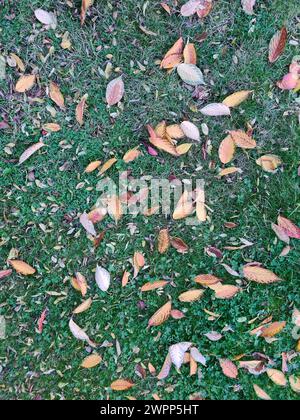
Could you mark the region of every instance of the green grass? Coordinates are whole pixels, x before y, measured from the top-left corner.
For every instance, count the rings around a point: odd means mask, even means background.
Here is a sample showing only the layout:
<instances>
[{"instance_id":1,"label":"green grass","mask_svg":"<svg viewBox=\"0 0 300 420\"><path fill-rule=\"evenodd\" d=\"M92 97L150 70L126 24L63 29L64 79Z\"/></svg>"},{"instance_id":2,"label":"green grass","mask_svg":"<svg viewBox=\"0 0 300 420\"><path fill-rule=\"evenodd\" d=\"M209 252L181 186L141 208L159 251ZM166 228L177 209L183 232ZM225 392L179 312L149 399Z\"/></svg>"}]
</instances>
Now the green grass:
<instances>
[{"instance_id":1,"label":"green grass","mask_svg":"<svg viewBox=\"0 0 300 420\"><path fill-rule=\"evenodd\" d=\"M38 269L35 276L26 278L16 274L0 281L0 313L7 320L7 339L0 342L0 395L2 399L107 399L121 399L127 394L143 400L156 393L163 399L186 399L196 391L208 399L256 399L252 383L258 384L275 399L300 399L289 387L281 388L273 384L266 375L255 377L241 370L238 381L232 381L222 374L217 360L244 354L250 359L255 351L268 355L280 370L282 352L294 351L296 342L292 337L291 315L294 305L299 308L299 242L292 240L292 250L286 258L278 257L285 245L276 240L271 225L280 213L300 224L299 167L299 102L295 94L280 91L274 84L286 73L293 56L299 53L296 46L289 44L282 58L270 67L267 58L268 44L275 31L286 25L291 39L300 38L297 20L297 0L279 1L259 1L255 19L242 13L239 1L218 1L211 15L203 22L166 14L157 3L151 1L143 15L143 2L134 0L112 1L96 1L82 29L79 20L79 0L72 9L64 1L20 1L1 1L0 53L5 56L14 51L27 64L27 72L38 70L40 84L25 96L14 93L13 87L18 77L16 69L7 67L7 79L0 82L0 119L7 117L11 128L0 132L0 164L1 186L0 209L0 269L4 269L11 248L17 248L20 257ZM160 152L159 160L146 154L131 164L120 163L107 174L117 180L117 170L131 169L133 176L150 175L164 178L172 174L180 178L206 178L207 203L212 210L210 222L194 227L159 216L131 218L129 214L116 225L107 217L97 229L109 231L96 251L79 224L78 216L92 207L98 198L96 174L87 175L82 172L88 163L97 159L106 160L115 155L121 159L125 152L147 138L145 126L165 119L169 122L179 122L185 117L208 125L213 149L207 161L203 161L200 144L193 146L193 151L179 160ZM194 100L175 72L168 76L156 63L180 36L196 42L199 68L206 71L210 95L207 102L219 102L229 93L243 89L254 89L254 97L232 112L232 118L206 118L193 110ZM217 301L209 290L200 302L185 305L177 300L180 293L192 287L194 275L212 272L234 285L235 280L221 267L223 261L238 271L248 261L259 261L286 281L275 285L265 286L243 282L243 292L230 301ZM179 374L173 369L169 378L161 383L149 374L142 380L135 373L135 364L151 362L159 371L170 345L180 341L193 341L208 359L208 367L202 369L202 377L190 377L186 365ZM72 337L67 325L73 310L81 301L80 296L70 285L70 278L77 270L86 275L94 301L92 309L74 318L97 343L112 342L113 347L97 349L103 357L103 364L89 371L82 371L80 364L88 354L86 346ZM215 178L219 167L218 146L228 129L244 129L247 122L253 122L259 149L249 153L238 152L235 164L243 169L243 175L221 180ZM41 125L52 120L46 105L54 106L44 91L50 79L58 82L66 99L67 112L58 111L55 119L63 129L46 139L47 147L20 167L16 160L26 148L39 139ZM108 54L113 54L112 64L123 72L126 91L123 110L114 122L111 118L104 101L107 81L100 76L99 69L105 69ZM248 334L250 320L259 317L254 326L269 315L289 323L276 342L269 344ZM188 254L182 256L172 249L162 257L151 245L162 227L169 227L172 235L182 237L191 247ZM175 308L186 311L186 318L179 321L169 320L160 327L146 330L151 315L171 296ZM121 288L120 282L124 269L130 269L130 260L137 249L146 255L147 268L125 288ZM285 164L277 174L266 174L254 163L259 155L270 152L280 155ZM254 246L238 251L225 251L222 261L207 256L203 249L210 244L222 249L240 238L252 241ZM56 30L42 30L32 11L38 7L57 11L59 24ZM101 293L93 280L96 263L105 267L112 273L112 286L107 294ZM162 278L173 279L177 286L142 296L138 288L147 281ZM85 125L80 129L74 118L76 99L89 93ZM118 377L131 378L137 385L124 394L110 391L109 384ZM213 330L220 331L229 324L233 329L218 343L209 342L203 334ZM36 332L37 320L46 306L50 310L42 336ZM73 46L71 52L60 49L60 36L68 30ZM300 374L299 357L289 364L289 374ZM223 315L218 321L209 321L204 308ZM224 228L224 221L238 221L239 227L231 232ZM145 35L139 28L140 24L157 33L157 37ZM207 31L207 40L199 45L195 39ZM55 49L44 64L40 57L48 54L50 45ZM4 151L9 142L15 144L10 156ZM121 345L122 354L117 358L115 337ZM128 223L137 224L136 232L131 236ZM33 168L37 182L28 180L28 174ZM140 300L145 300L146 307L143 311L137 306ZM67 171L58 170L66 162L70 163ZM60 293L62 299L49 295L49 291ZM43 102L28 101L37 95ZM145 66L145 71L138 71L138 62ZM216 162L216 169L210 169L210 160ZM80 182L85 182L83 189L75 189Z\"/></svg>"}]
</instances>

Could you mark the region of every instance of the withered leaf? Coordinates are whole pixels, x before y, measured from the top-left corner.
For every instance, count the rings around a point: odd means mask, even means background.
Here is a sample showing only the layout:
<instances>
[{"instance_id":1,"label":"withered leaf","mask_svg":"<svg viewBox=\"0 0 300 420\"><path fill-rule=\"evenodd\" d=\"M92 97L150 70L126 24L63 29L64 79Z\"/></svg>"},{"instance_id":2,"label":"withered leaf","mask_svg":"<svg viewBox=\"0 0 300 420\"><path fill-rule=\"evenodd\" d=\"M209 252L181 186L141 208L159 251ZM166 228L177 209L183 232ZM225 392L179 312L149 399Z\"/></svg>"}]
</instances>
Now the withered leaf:
<instances>
[{"instance_id":1,"label":"withered leaf","mask_svg":"<svg viewBox=\"0 0 300 420\"><path fill-rule=\"evenodd\" d=\"M171 301L169 301L159 309L151 318L148 323L148 326L152 327L154 326L158 326L162 324L170 317L172 306Z\"/></svg>"},{"instance_id":2,"label":"withered leaf","mask_svg":"<svg viewBox=\"0 0 300 420\"><path fill-rule=\"evenodd\" d=\"M277 61L284 51L287 41L288 36L287 29L284 27L274 35L270 42L269 49L269 59L270 63L273 63Z\"/></svg>"},{"instance_id":3,"label":"withered leaf","mask_svg":"<svg viewBox=\"0 0 300 420\"><path fill-rule=\"evenodd\" d=\"M8 262L14 269L16 271L24 276L33 275L36 271L35 269L25 262L21 260L8 260Z\"/></svg>"}]
</instances>

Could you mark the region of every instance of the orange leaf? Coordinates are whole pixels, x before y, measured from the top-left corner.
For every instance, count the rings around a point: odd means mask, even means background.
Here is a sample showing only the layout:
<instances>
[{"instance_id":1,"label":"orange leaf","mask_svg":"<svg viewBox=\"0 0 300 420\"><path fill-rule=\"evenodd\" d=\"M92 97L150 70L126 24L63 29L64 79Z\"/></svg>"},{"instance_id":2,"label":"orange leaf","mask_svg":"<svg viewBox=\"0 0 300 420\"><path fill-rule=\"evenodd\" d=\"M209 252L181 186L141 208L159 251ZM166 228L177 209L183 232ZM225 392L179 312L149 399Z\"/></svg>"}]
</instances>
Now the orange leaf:
<instances>
[{"instance_id":1,"label":"orange leaf","mask_svg":"<svg viewBox=\"0 0 300 420\"><path fill-rule=\"evenodd\" d=\"M80 291L83 297L86 295L88 286L85 278L81 273L77 272L75 276L76 276L74 279L74 276L71 280L71 283L74 288L78 291Z\"/></svg>"},{"instance_id":2,"label":"orange leaf","mask_svg":"<svg viewBox=\"0 0 300 420\"><path fill-rule=\"evenodd\" d=\"M236 145L237 146L244 149L252 149L256 148L257 145L255 140L248 135L248 134L241 130L236 130L238 131L229 131L230 134L232 138Z\"/></svg>"},{"instance_id":3,"label":"orange leaf","mask_svg":"<svg viewBox=\"0 0 300 420\"><path fill-rule=\"evenodd\" d=\"M185 191L177 204L173 214L173 219L176 220L180 220L185 218L189 216L193 213L194 209L193 202L192 202L190 194L186 191Z\"/></svg>"},{"instance_id":4,"label":"orange leaf","mask_svg":"<svg viewBox=\"0 0 300 420\"><path fill-rule=\"evenodd\" d=\"M86 107L86 101L88 97L88 96L86 93L81 99L79 103L76 108L76 118L77 122L81 125L83 125L84 121L83 119L85 107Z\"/></svg>"},{"instance_id":5,"label":"orange leaf","mask_svg":"<svg viewBox=\"0 0 300 420\"><path fill-rule=\"evenodd\" d=\"M182 55L183 50L184 46L184 42L182 37L181 36L166 54L161 64L161 68L163 68L162 63L163 65L164 60L168 57L172 55Z\"/></svg>"},{"instance_id":6,"label":"orange leaf","mask_svg":"<svg viewBox=\"0 0 300 420\"><path fill-rule=\"evenodd\" d=\"M219 172L218 177L222 177L226 176L231 175L238 172L240 173L242 172L241 169L240 169L236 167L229 167L224 169Z\"/></svg>"},{"instance_id":7,"label":"orange leaf","mask_svg":"<svg viewBox=\"0 0 300 420\"><path fill-rule=\"evenodd\" d=\"M282 216L279 216L278 219L278 224L286 233L290 238L300 239L300 228L293 223L293 222L286 218Z\"/></svg>"},{"instance_id":8,"label":"orange leaf","mask_svg":"<svg viewBox=\"0 0 300 420\"><path fill-rule=\"evenodd\" d=\"M44 128L42 129L48 132L59 132L61 129L60 125L55 123L47 123L45 124L44 124L42 128Z\"/></svg>"},{"instance_id":9,"label":"orange leaf","mask_svg":"<svg viewBox=\"0 0 300 420\"><path fill-rule=\"evenodd\" d=\"M224 375L228 377L228 378L235 379L238 377L238 370L234 363L230 360L226 359L220 359L219 362L222 369Z\"/></svg>"},{"instance_id":10,"label":"orange leaf","mask_svg":"<svg viewBox=\"0 0 300 420\"><path fill-rule=\"evenodd\" d=\"M273 63L277 61L284 51L287 41L288 35L287 30L284 26L282 29L275 34L271 40L269 47L269 59L270 63Z\"/></svg>"},{"instance_id":11,"label":"orange leaf","mask_svg":"<svg viewBox=\"0 0 300 420\"><path fill-rule=\"evenodd\" d=\"M228 135L221 143L219 149L219 157L222 163L225 164L231 162L234 157L236 146L234 141L231 135Z\"/></svg>"},{"instance_id":12,"label":"orange leaf","mask_svg":"<svg viewBox=\"0 0 300 420\"><path fill-rule=\"evenodd\" d=\"M169 248L170 244L170 239L168 229L163 229L159 232L158 243L158 250L160 254L162 254L166 253Z\"/></svg>"},{"instance_id":13,"label":"orange leaf","mask_svg":"<svg viewBox=\"0 0 300 420\"><path fill-rule=\"evenodd\" d=\"M139 252L135 252L133 259L134 273L134 278L136 278L141 268L144 267L145 263L145 259L143 255Z\"/></svg>"},{"instance_id":14,"label":"orange leaf","mask_svg":"<svg viewBox=\"0 0 300 420\"><path fill-rule=\"evenodd\" d=\"M162 324L170 317L172 306L171 301L169 301L158 310L151 318L148 323L148 325L149 327L158 326Z\"/></svg>"},{"instance_id":15,"label":"orange leaf","mask_svg":"<svg viewBox=\"0 0 300 420\"><path fill-rule=\"evenodd\" d=\"M254 389L254 390L256 394L260 399L264 400L268 400L268 401L272 400L270 396L261 388L257 385L255 384L253 385Z\"/></svg>"},{"instance_id":16,"label":"orange leaf","mask_svg":"<svg viewBox=\"0 0 300 420\"><path fill-rule=\"evenodd\" d=\"M190 43L188 44L187 44L183 51L184 61L187 64L192 64L196 65L197 63L197 56L194 44Z\"/></svg>"},{"instance_id":17,"label":"orange leaf","mask_svg":"<svg viewBox=\"0 0 300 420\"><path fill-rule=\"evenodd\" d=\"M200 284L204 286L207 286L216 284L222 281L222 280L213 275L209 274L206 274L202 275L198 275L194 280L195 282Z\"/></svg>"},{"instance_id":18,"label":"orange leaf","mask_svg":"<svg viewBox=\"0 0 300 420\"><path fill-rule=\"evenodd\" d=\"M215 291L215 297L218 299L230 299L234 297L240 290L237 286L231 285L224 285L220 283L217 284L208 286L211 289Z\"/></svg>"},{"instance_id":19,"label":"orange leaf","mask_svg":"<svg viewBox=\"0 0 300 420\"><path fill-rule=\"evenodd\" d=\"M15 91L19 93L24 93L29 90L33 87L36 81L36 76L34 75L25 75L21 76L17 83L15 87Z\"/></svg>"},{"instance_id":20,"label":"orange leaf","mask_svg":"<svg viewBox=\"0 0 300 420\"><path fill-rule=\"evenodd\" d=\"M164 58L161 63L161 68L166 69L172 69L182 62L182 54L173 54Z\"/></svg>"},{"instance_id":21,"label":"orange leaf","mask_svg":"<svg viewBox=\"0 0 300 420\"><path fill-rule=\"evenodd\" d=\"M112 158L110 159L106 162L103 165L100 170L100 171L101 176L103 174L114 165L117 161L117 159L116 158Z\"/></svg>"},{"instance_id":22,"label":"orange leaf","mask_svg":"<svg viewBox=\"0 0 300 420\"><path fill-rule=\"evenodd\" d=\"M229 107L236 107L238 106L246 100L253 91L248 90L244 90L242 91L236 92L230 95L224 99L223 104L228 106Z\"/></svg>"},{"instance_id":23,"label":"orange leaf","mask_svg":"<svg viewBox=\"0 0 300 420\"><path fill-rule=\"evenodd\" d=\"M133 161L138 158L141 154L141 152L142 151L138 150L138 146L137 148L132 149L125 153L123 160L125 163L129 163Z\"/></svg>"},{"instance_id":24,"label":"orange leaf","mask_svg":"<svg viewBox=\"0 0 300 420\"><path fill-rule=\"evenodd\" d=\"M268 284L277 282L282 280L275 274L271 271L262 267L258 266L255 266L248 265L244 266L243 271L244 276L247 280L262 284Z\"/></svg>"},{"instance_id":25,"label":"orange leaf","mask_svg":"<svg viewBox=\"0 0 300 420\"><path fill-rule=\"evenodd\" d=\"M158 137L153 129L150 125L147 125L147 127L150 137L149 141L156 147L159 149L164 151L170 154L175 156L179 156L174 145L169 142L168 140Z\"/></svg>"},{"instance_id":26,"label":"orange leaf","mask_svg":"<svg viewBox=\"0 0 300 420\"><path fill-rule=\"evenodd\" d=\"M74 309L73 314L78 314L82 313L86 311L91 307L92 303L92 299L90 298L84 301L84 302Z\"/></svg>"},{"instance_id":27,"label":"orange leaf","mask_svg":"<svg viewBox=\"0 0 300 420\"><path fill-rule=\"evenodd\" d=\"M94 161L90 163L86 168L84 172L86 173L90 173L94 171L101 165L101 161Z\"/></svg>"},{"instance_id":28,"label":"orange leaf","mask_svg":"<svg viewBox=\"0 0 300 420\"><path fill-rule=\"evenodd\" d=\"M60 108L64 110L65 109L64 98L61 92L59 87L56 83L52 82L50 82L49 93L49 95L53 102Z\"/></svg>"},{"instance_id":29,"label":"orange leaf","mask_svg":"<svg viewBox=\"0 0 300 420\"><path fill-rule=\"evenodd\" d=\"M285 321L283 322L275 322L263 328L262 327L261 337L266 338L271 338L275 336L281 332L286 326L286 322Z\"/></svg>"},{"instance_id":30,"label":"orange leaf","mask_svg":"<svg viewBox=\"0 0 300 420\"><path fill-rule=\"evenodd\" d=\"M196 374L197 372L197 366L198 368L197 362L192 358L194 357L190 356L190 376L192 376Z\"/></svg>"},{"instance_id":31,"label":"orange leaf","mask_svg":"<svg viewBox=\"0 0 300 420\"><path fill-rule=\"evenodd\" d=\"M82 0L81 13L81 25L83 25L85 21L86 17L86 15L88 8L92 5L94 0Z\"/></svg>"},{"instance_id":32,"label":"orange leaf","mask_svg":"<svg viewBox=\"0 0 300 420\"><path fill-rule=\"evenodd\" d=\"M181 139L185 137L185 135L181 128L179 124L175 124L173 125L167 126L165 130L167 134L168 134L170 138L175 139ZM163 137L162 135L161 137Z\"/></svg>"},{"instance_id":33,"label":"orange leaf","mask_svg":"<svg viewBox=\"0 0 300 420\"><path fill-rule=\"evenodd\" d=\"M135 385L131 380L120 379L115 381L111 384L111 389L115 391L124 391L130 389Z\"/></svg>"},{"instance_id":34,"label":"orange leaf","mask_svg":"<svg viewBox=\"0 0 300 420\"><path fill-rule=\"evenodd\" d=\"M167 281L155 281L153 282L149 282L142 286L141 289L142 292L146 292L158 289L164 287L170 283Z\"/></svg>"},{"instance_id":35,"label":"orange leaf","mask_svg":"<svg viewBox=\"0 0 300 420\"><path fill-rule=\"evenodd\" d=\"M92 354L92 355L86 357L83 361L81 365L81 367L88 369L98 366L101 362L102 361L102 357L100 355L96 354Z\"/></svg>"},{"instance_id":36,"label":"orange leaf","mask_svg":"<svg viewBox=\"0 0 300 420\"><path fill-rule=\"evenodd\" d=\"M195 289L194 290L190 290L186 292L183 293L178 297L179 301L184 302L190 303L198 300L203 297L205 290Z\"/></svg>"},{"instance_id":37,"label":"orange leaf","mask_svg":"<svg viewBox=\"0 0 300 420\"><path fill-rule=\"evenodd\" d=\"M126 271L125 271L122 278L122 287L126 287L126 285L127 285L129 281L130 273Z\"/></svg>"},{"instance_id":38,"label":"orange leaf","mask_svg":"<svg viewBox=\"0 0 300 420\"><path fill-rule=\"evenodd\" d=\"M25 276L31 275L35 273L36 271L35 269L23 261L19 260L8 260L8 263L19 273Z\"/></svg>"}]
</instances>

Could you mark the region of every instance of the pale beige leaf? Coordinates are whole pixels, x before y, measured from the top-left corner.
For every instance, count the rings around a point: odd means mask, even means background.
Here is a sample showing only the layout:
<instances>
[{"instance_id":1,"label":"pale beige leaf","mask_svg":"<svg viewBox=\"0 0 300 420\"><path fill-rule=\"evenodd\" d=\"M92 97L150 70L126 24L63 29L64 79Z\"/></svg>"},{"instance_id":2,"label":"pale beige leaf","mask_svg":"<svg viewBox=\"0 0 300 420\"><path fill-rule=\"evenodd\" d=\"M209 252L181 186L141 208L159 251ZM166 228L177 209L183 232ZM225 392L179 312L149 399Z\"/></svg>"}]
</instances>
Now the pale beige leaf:
<instances>
[{"instance_id":1,"label":"pale beige leaf","mask_svg":"<svg viewBox=\"0 0 300 420\"><path fill-rule=\"evenodd\" d=\"M181 123L180 127L183 132L185 136L192 140L199 141L200 141L200 133L198 127L193 123L189 121L185 121Z\"/></svg>"},{"instance_id":2,"label":"pale beige leaf","mask_svg":"<svg viewBox=\"0 0 300 420\"><path fill-rule=\"evenodd\" d=\"M229 131L229 133L231 136L236 145L237 146L244 149L252 149L256 148L257 145L255 140L248 135L248 134L241 130L238 130L234 131Z\"/></svg>"},{"instance_id":3,"label":"pale beige leaf","mask_svg":"<svg viewBox=\"0 0 300 420\"><path fill-rule=\"evenodd\" d=\"M80 222L82 226L83 226L87 233L95 237L97 236L97 234L93 223L89 218L87 213L85 211L80 217Z\"/></svg>"},{"instance_id":4,"label":"pale beige leaf","mask_svg":"<svg viewBox=\"0 0 300 420\"><path fill-rule=\"evenodd\" d=\"M194 86L205 84L203 74L199 68L195 65L182 63L177 66L177 71L181 79L187 84Z\"/></svg>"},{"instance_id":5,"label":"pale beige leaf","mask_svg":"<svg viewBox=\"0 0 300 420\"><path fill-rule=\"evenodd\" d=\"M253 15L254 13L254 7L256 3L256 0L241 0L242 5L244 12L248 15Z\"/></svg>"},{"instance_id":6,"label":"pale beige leaf","mask_svg":"<svg viewBox=\"0 0 300 420\"><path fill-rule=\"evenodd\" d=\"M173 214L173 219L176 220L180 220L185 218L191 215L194 211L194 207L190 194L186 191L185 191L177 204Z\"/></svg>"},{"instance_id":7,"label":"pale beige leaf","mask_svg":"<svg viewBox=\"0 0 300 420\"><path fill-rule=\"evenodd\" d=\"M273 369L267 369L267 374L269 377L276 385L284 387L287 385L287 380L283 372L279 370Z\"/></svg>"},{"instance_id":8,"label":"pale beige leaf","mask_svg":"<svg viewBox=\"0 0 300 420\"><path fill-rule=\"evenodd\" d=\"M32 275L36 272L36 270L28 264L21 260L8 260L8 262L14 269L16 271L21 274L25 276Z\"/></svg>"},{"instance_id":9,"label":"pale beige leaf","mask_svg":"<svg viewBox=\"0 0 300 420\"><path fill-rule=\"evenodd\" d=\"M36 76L34 75L25 75L21 76L17 83L15 87L15 91L19 93L23 93L30 90L35 84L36 82Z\"/></svg>"},{"instance_id":10,"label":"pale beige leaf","mask_svg":"<svg viewBox=\"0 0 300 420\"><path fill-rule=\"evenodd\" d=\"M43 147L46 145L41 141L39 142L34 144L25 150L19 159L19 165L23 163L28 159L35 153Z\"/></svg>"},{"instance_id":11,"label":"pale beige leaf","mask_svg":"<svg viewBox=\"0 0 300 420\"><path fill-rule=\"evenodd\" d=\"M47 123L45 124L44 124L42 128L47 132L59 132L61 130L61 126L59 124L55 123Z\"/></svg>"},{"instance_id":12,"label":"pale beige leaf","mask_svg":"<svg viewBox=\"0 0 300 420\"><path fill-rule=\"evenodd\" d=\"M275 274L271 271L260 266L255 266L248 265L244 266L243 271L244 276L247 280L262 284L269 284L277 282L282 280Z\"/></svg>"},{"instance_id":13,"label":"pale beige leaf","mask_svg":"<svg viewBox=\"0 0 300 420\"><path fill-rule=\"evenodd\" d=\"M75 338L81 341L86 341L90 346L95 347L95 345L81 327L80 327L74 322L72 318L71 318L69 322L69 327L71 332Z\"/></svg>"},{"instance_id":14,"label":"pale beige leaf","mask_svg":"<svg viewBox=\"0 0 300 420\"><path fill-rule=\"evenodd\" d=\"M199 8L200 4L201 6L201 1L199 0L189 0L182 6L180 11L181 15L185 17L189 17L196 13Z\"/></svg>"},{"instance_id":15,"label":"pale beige leaf","mask_svg":"<svg viewBox=\"0 0 300 420\"><path fill-rule=\"evenodd\" d=\"M157 377L157 379L162 380L168 377L169 374L172 366L172 361L169 352L165 360L161 370Z\"/></svg>"},{"instance_id":16,"label":"pale beige leaf","mask_svg":"<svg viewBox=\"0 0 300 420\"><path fill-rule=\"evenodd\" d=\"M115 391L123 391L131 389L135 384L130 380L122 379L120 379L115 381L110 385L111 389Z\"/></svg>"},{"instance_id":17,"label":"pale beige leaf","mask_svg":"<svg viewBox=\"0 0 300 420\"><path fill-rule=\"evenodd\" d=\"M170 346L169 351L172 363L176 366L177 369L180 369L185 360L185 354L190 347L192 346L192 342L181 342L174 345Z\"/></svg>"},{"instance_id":18,"label":"pale beige leaf","mask_svg":"<svg viewBox=\"0 0 300 420\"><path fill-rule=\"evenodd\" d=\"M51 81L50 83L49 90L49 95L51 99L57 106L63 110L65 109L65 103L64 98L60 90L59 86L55 83Z\"/></svg>"},{"instance_id":19,"label":"pale beige leaf","mask_svg":"<svg viewBox=\"0 0 300 420\"><path fill-rule=\"evenodd\" d=\"M289 382L291 387L293 391L299 394L300 394L300 377L295 376L297 375L293 375L289 378Z\"/></svg>"},{"instance_id":20,"label":"pale beige leaf","mask_svg":"<svg viewBox=\"0 0 300 420\"><path fill-rule=\"evenodd\" d=\"M158 128L157 126L155 130L158 136L163 137L164 137L167 133L170 138L179 140L185 137L185 134L182 129L180 125L177 124L166 126L163 133L163 127L160 128L158 132ZM158 134L161 133L161 135Z\"/></svg>"},{"instance_id":21,"label":"pale beige leaf","mask_svg":"<svg viewBox=\"0 0 300 420\"><path fill-rule=\"evenodd\" d=\"M122 77L120 77L111 81L108 85L106 91L106 100L109 106L112 106L117 104L121 101L123 97L125 92L124 83Z\"/></svg>"},{"instance_id":22,"label":"pale beige leaf","mask_svg":"<svg viewBox=\"0 0 300 420\"><path fill-rule=\"evenodd\" d=\"M108 200L107 205L108 214L117 222L121 219L123 215L123 211L122 204L118 196L116 195L114 195Z\"/></svg>"},{"instance_id":23,"label":"pale beige leaf","mask_svg":"<svg viewBox=\"0 0 300 420\"><path fill-rule=\"evenodd\" d=\"M269 401L273 399L262 389L262 388L255 384L254 383L253 387L256 394L259 399L260 397L260 399Z\"/></svg>"},{"instance_id":24,"label":"pale beige leaf","mask_svg":"<svg viewBox=\"0 0 300 420\"><path fill-rule=\"evenodd\" d=\"M228 167L230 168L225 168L219 172L218 177L221 177L219 178L226 176L234 174L238 172L239 173L241 173L242 172L240 168L234 167Z\"/></svg>"},{"instance_id":25,"label":"pale beige leaf","mask_svg":"<svg viewBox=\"0 0 300 420\"><path fill-rule=\"evenodd\" d=\"M110 273L105 269L104 268L97 265L95 279L98 286L103 292L105 292L109 289L110 285L111 279Z\"/></svg>"},{"instance_id":26,"label":"pale beige leaf","mask_svg":"<svg viewBox=\"0 0 300 420\"><path fill-rule=\"evenodd\" d=\"M11 53L10 56L15 62L18 68L21 72L24 72L25 70L25 66L21 58L15 54L13 53Z\"/></svg>"},{"instance_id":27,"label":"pale beige leaf","mask_svg":"<svg viewBox=\"0 0 300 420\"><path fill-rule=\"evenodd\" d=\"M50 12L48 12L42 9L36 9L34 12L35 16L39 22L40 22L45 25L52 25L56 23L56 19L54 14Z\"/></svg>"},{"instance_id":28,"label":"pale beige leaf","mask_svg":"<svg viewBox=\"0 0 300 420\"><path fill-rule=\"evenodd\" d=\"M102 358L100 355L96 354L92 354L92 355L87 356L83 361L81 365L81 367L88 369L89 369L93 368L97 366L102 362Z\"/></svg>"},{"instance_id":29,"label":"pale beige leaf","mask_svg":"<svg viewBox=\"0 0 300 420\"><path fill-rule=\"evenodd\" d=\"M186 302L189 303L194 302L202 298L204 294L205 291L203 290L198 289L194 289L183 293L178 297L178 300L182 302Z\"/></svg>"},{"instance_id":30,"label":"pale beige leaf","mask_svg":"<svg viewBox=\"0 0 300 420\"><path fill-rule=\"evenodd\" d=\"M189 152L191 148L194 145L190 143L185 143L183 144L182 144L176 147L176 151L179 155L183 155Z\"/></svg>"},{"instance_id":31,"label":"pale beige leaf","mask_svg":"<svg viewBox=\"0 0 300 420\"><path fill-rule=\"evenodd\" d=\"M88 9L93 5L94 1L95 0L82 0L81 11L81 25L83 25L85 21L87 12Z\"/></svg>"},{"instance_id":32,"label":"pale beige leaf","mask_svg":"<svg viewBox=\"0 0 300 420\"><path fill-rule=\"evenodd\" d=\"M215 117L222 116L230 116L231 114L230 108L228 106L221 103L214 103L207 105L201 109L200 110L201 113L206 116L211 116Z\"/></svg>"}]
</instances>

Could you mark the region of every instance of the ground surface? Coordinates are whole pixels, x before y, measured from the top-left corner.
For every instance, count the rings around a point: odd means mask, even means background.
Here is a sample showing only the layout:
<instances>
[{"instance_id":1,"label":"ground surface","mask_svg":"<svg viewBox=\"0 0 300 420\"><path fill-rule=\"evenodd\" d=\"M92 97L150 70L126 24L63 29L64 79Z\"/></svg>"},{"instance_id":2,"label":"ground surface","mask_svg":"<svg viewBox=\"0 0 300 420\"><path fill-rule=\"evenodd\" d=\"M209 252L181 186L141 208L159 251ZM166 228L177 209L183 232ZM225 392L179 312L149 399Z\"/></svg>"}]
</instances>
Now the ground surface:
<instances>
[{"instance_id":1,"label":"ground surface","mask_svg":"<svg viewBox=\"0 0 300 420\"><path fill-rule=\"evenodd\" d=\"M82 29L79 18L80 1L1 1L0 49L3 56L13 51L23 59L29 72L38 68L40 85L24 96L14 92L13 88L19 76L16 69L8 67L6 81L1 81L0 114L7 119L11 128L0 133L1 214L0 229L0 268L4 270L10 250L16 247L20 257L38 269L34 277L25 277L15 274L0 281L0 312L7 320L7 339L0 342L0 398L120 399L127 395L140 399L151 398L154 393L165 399L188 399L191 394L198 392L206 399L256 399L253 383L258 384L275 399L299 399L290 387L282 388L272 383L266 374L256 377L241 369L237 382L222 375L218 360L244 354L249 360L255 352L266 354L281 368L281 354L295 349L296 342L291 335L291 315L294 305L299 306L299 241L292 241L292 250L286 258L278 257L285 245L276 239L271 227L280 212L296 222L300 220L299 183L299 133L296 94L279 91L275 84L285 73L298 47L289 44L282 58L271 67L267 59L268 43L275 32L286 24L290 40L299 37L298 1L259 1L254 18L244 14L238 1L217 1L214 10L203 22L165 13L158 2L150 1L143 14L143 1L96 1ZM121 161L107 174L117 180L117 170L131 169L134 176L149 175L167 178L171 175L181 178L202 177L206 180L207 203L212 210L210 222L194 227L159 216L149 218L125 216L116 226L108 217L96 229L110 228L101 245L95 250L79 223L78 216L92 207L97 199L97 174L83 174L88 163L97 159L104 161L115 155L121 158L126 151L147 139L146 123L156 124L163 119L177 123L184 118L193 119L199 126L205 121L213 147L211 156L204 162L200 145L196 145L192 152L179 160L161 152L159 160L146 154L129 165ZM219 102L229 93L243 89L253 89L255 94L228 118L209 119L196 112L191 95L174 71L170 76L155 64L181 35L197 44L198 66L207 72L211 85L207 102ZM201 301L190 304L178 303L177 296L191 287L195 276L202 273L214 273L234 285L235 279L225 271L221 263L227 263L236 271L248 261L258 261L283 278L284 282L267 286L242 282L243 293L228 301L215 300L209 290ZM201 374L190 377L187 365L178 374L174 368L169 377L161 382L149 374L143 380L136 375L135 368L138 363L148 366L149 360L159 371L170 345L182 341L193 341L208 359L208 368L201 368ZM217 170L210 166L212 159L219 168L217 149L227 129L244 128L247 122L252 122L260 149L248 154L240 152L236 163L244 172L229 179L216 179ZM97 343L112 342L112 347L97 349L103 355L103 363L92 370L83 370L80 365L90 349L71 335L68 324L72 312L82 299L70 284L70 277L78 270L87 277L94 302L90 310L76 317L76 321ZM16 163L21 153L41 136L41 124L53 121L46 105L54 106L44 92L49 80L58 81L67 103L66 112L58 111L55 119L63 128L46 139L48 146L20 167ZM104 101L107 82L98 71L105 68L108 54L112 54L112 64L124 73L125 88L124 107L114 121ZM159 229L165 227L190 245L190 253L182 255L171 249L163 256L149 246L156 239ZM247 333L270 314L275 321L287 321L287 327L272 345ZM187 317L178 321L170 319L160 327L147 329L149 317L167 301L170 295L175 307L185 312ZM137 278L122 289L120 283L123 271L132 267L129 261L137 249L145 254L147 265ZM275 174L266 174L254 163L260 153L280 154L284 168ZM39 7L57 11L59 24L56 30L43 30L32 12ZM95 264L105 266L112 275L112 286L107 294L99 291L94 281ZM148 280L173 279L176 286L142 296L138 288ZM73 116L79 97L89 94L85 125L80 129ZM125 394L110 391L110 382L121 377L132 379L137 385ZM219 331L230 325L235 332L226 332L220 342L211 342L202 334ZM226 245L240 242L239 238L245 238L255 244L243 250L224 251ZM210 244L225 252L222 260L208 256L204 250ZM37 321L46 306L49 311L43 333L37 334ZM61 35L67 31L71 34L72 50L61 50ZM300 374L299 357L289 364L289 374ZM209 321L204 309L220 314L218 321ZM226 221L238 222L238 227L230 232L223 227ZM16 144L9 156L4 149L10 142ZM140 24L158 35L148 35L140 30ZM42 59L53 45L54 51L44 63ZM207 31L207 39L200 43L196 40ZM121 353L117 356L115 338L120 343ZM134 233L130 233L129 222L137 225ZM255 317L259 317L252 327L247 323ZM28 177L33 168L35 179ZM67 162L67 170L59 170ZM31 101L36 96L43 101Z\"/></svg>"}]
</instances>

